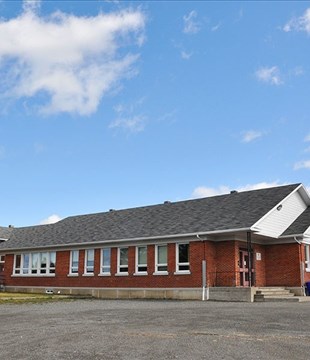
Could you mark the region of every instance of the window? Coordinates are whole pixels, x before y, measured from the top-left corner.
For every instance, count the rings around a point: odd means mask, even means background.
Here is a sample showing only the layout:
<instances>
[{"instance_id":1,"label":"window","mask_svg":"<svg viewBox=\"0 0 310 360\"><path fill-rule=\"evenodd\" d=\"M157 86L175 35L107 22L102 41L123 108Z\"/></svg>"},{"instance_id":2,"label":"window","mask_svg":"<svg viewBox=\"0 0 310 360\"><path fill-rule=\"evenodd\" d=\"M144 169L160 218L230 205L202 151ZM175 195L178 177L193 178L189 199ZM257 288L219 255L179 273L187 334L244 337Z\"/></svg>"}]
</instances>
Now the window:
<instances>
[{"instance_id":1,"label":"window","mask_svg":"<svg viewBox=\"0 0 310 360\"><path fill-rule=\"evenodd\" d=\"M30 254L23 254L22 257L22 273L25 274L31 274L31 271L29 267L30 265Z\"/></svg>"},{"instance_id":2,"label":"window","mask_svg":"<svg viewBox=\"0 0 310 360\"><path fill-rule=\"evenodd\" d=\"M5 261L5 255L0 255L0 263L4 263Z\"/></svg>"},{"instance_id":3,"label":"window","mask_svg":"<svg viewBox=\"0 0 310 360\"><path fill-rule=\"evenodd\" d=\"M79 266L79 250L72 250L70 254L70 269L69 274L73 275L74 274L78 274Z\"/></svg>"},{"instance_id":4,"label":"window","mask_svg":"<svg viewBox=\"0 0 310 360\"><path fill-rule=\"evenodd\" d=\"M31 272L32 274L36 274L38 273L39 257L39 253L33 253L32 256L32 261Z\"/></svg>"},{"instance_id":5,"label":"window","mask_svg":"<svg viewBox=\"0 0 310 360\"><path fill-rule=\"evenodd\" d=\"M167 245L158 245L156 246L155 257L155 272L161 272L166 273L168 269L167 266Z\"/></svg>"},{"instance_id":6,"label":"window","mask_svg":"<svg viewBox=\"0 0 310 360\"><path fill-rule=\"evenodd\" d=\"M48 263L47 264L48 259L47 258L48 254L46 253L41 253L40 256L41 260L40 264L40 268L41 274L46 273L46 271Z\"/></svg>"},{"instance_id":7,"label":"window","mask_svg":"<svg viewBox=\"0 0 310 360\"><path fill-rule=\"evenodd\" d=\"M136 247L136 273L142 273L147 274L147 246L138 246L140 247Z\"/></svg>"},{"instance_id":8,"label":"window","mask_svg":"<svg viewBox=\"0 0 310 360\"><path fill-rule=\"evenodd\" d=\"M118 248L118 273L126 275L128 274L128 248Z\"/></svg>"},{"instance_id":9,"label":"window","mask_svg":"<svg viewBox=\"0 0 310 360\"><path fill-rule=\"evenodd\" d=\"M85 268L84 273L87 274L93 274L94 272L94 249L89 249L91 250L85 250Z\"/></svg>"},{"instance_id":10,"label":"window","mask_svg":"<svg viewBox=\"0 0 310 360\"><path fill-rule=\"evenodd\" d=\"M100 274L106 275L110 275L111 257L111 249L109 248L104 248L102 249L101 250L101 267Z\"/></svg>"},{"instance_id":11,"label":"window","mask_svg":"<svg viewBox=\"0 0 310 360\"><path fill-rule=\"evenodd\" d=\"M14 271L15 274L20 274L21 268L21 255L15 255Z\"/></svg>"},{"instance_id":12,"label":"window","mask_svg":"<svg viewBox=\"0 0 310 360\"><path fill-rule=\"evenodd\" d=\"M43 252L41 253L34 253L16 254L14 258L14 265L13 274L16 275L46 275L55 274L56 260L56 252Z\"/></svg>"},{"instance_id":13,"label":"window","mask_svg":"<svg viewBox=\"0 0 310 360\"><path fill-rule=\"evenodd\" d=\"M305 245L305 267L306 271L310 272L310 245Z\"/></svg>"},{"instance_id":14,"label":"window","mask_svg":"<svg viewBox=\"0 0 310 360\"><path fill-rule=\"evenodd\" d=\"M179 243L181 244L176 244L176 272L186 272L188 273L190 269L189 260L189 244L187 243Z\"/></svg>"},{"instance_id":15,"label":"window","mask_svg":"<svg viewBox=\"0 0 310 360\"><path fill-rule=\"evenodd\" d=\"M55 274L56 264L56 252L50 252L49 255L49 273L51 274Z\"/></svg>"}]
</instances>

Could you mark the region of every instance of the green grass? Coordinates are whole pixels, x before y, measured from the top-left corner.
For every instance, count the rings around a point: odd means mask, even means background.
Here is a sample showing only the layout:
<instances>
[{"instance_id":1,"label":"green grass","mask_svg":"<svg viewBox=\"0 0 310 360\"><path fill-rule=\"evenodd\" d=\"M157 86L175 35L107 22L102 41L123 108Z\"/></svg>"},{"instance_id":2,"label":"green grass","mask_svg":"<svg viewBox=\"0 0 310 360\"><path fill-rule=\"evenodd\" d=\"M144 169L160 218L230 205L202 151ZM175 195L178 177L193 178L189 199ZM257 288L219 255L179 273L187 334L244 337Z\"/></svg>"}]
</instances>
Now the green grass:
<instances>
[{"instance_id":1,"label":"green grass","mask_svg":"<svg viewBox=\"0 0 310 360\"><path fill-rule=\"evenodd\" d=\"M10 303L11 304L32 303L39 303L51 301L72 300L73 298L74 297L63 295L49 295L45 294L23 293L18 293L0 292L0 305L2 304L6 304Z\"/></svg>"}]
</instances>

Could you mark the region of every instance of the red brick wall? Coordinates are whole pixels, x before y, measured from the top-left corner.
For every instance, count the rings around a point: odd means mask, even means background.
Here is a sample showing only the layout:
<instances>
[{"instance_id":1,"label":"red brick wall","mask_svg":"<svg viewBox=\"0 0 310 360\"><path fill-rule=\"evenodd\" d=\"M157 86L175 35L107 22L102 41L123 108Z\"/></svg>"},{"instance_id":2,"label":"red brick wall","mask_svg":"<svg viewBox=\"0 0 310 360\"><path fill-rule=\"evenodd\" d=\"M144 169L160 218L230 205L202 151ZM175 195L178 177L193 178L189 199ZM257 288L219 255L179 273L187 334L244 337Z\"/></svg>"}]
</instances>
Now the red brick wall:
<instances>
[{"instance_id":1,"label":"red brick wall","mask_svg":"<svg viewBox=\"0 0 310 360\"><path fill-rule=\"evenodd\" d=\"M70 251L57 251L56 272L55 277L41 276L43 277L12 276L14 256L7 253L4 272L6 285L19 286L72 287L132 287L141 288L198 287L202 287L202 262L205 258L207 265L207 282L209 286L240 286L239 265L239 248L246 248L246 242L230 241L219 242L203 241L190 242L190 266L191 274L181 275L175 275L176 267L175 258L176 244L168 244L168 275L153 275L155 268L155 245L149 245L147 251L148 275L135 275L135 246L130 246L128 252L128 276L117 276L117 248L111 248L111 276L97 276L100 272L100 249L95 249L95 263L94 276L84 276L84 250L80 250L79 265L79 276L68 276L69 271ZM255 286L300 286L299 256L303 256L303 250L300 254L298 244L276 245L262 246L264 245L253 244L254 256L253 255L256 282ZM261 253L261 261L256 260L256 252ZM306 273L305 281L310 281L310 273Z\"/></svg>"},{"instance_id":2,"label":"red brick wall","mask_svg":"<svg viewBox=\"0 0 310 360\"><path fill-rule=\"evenodd\" d=\"M291 244L286 244L272 245L266 246L265 250L266 262L266 286L301 286L300 261L301 261L300 246L296 243Z\"/></svg>"},{"instance_id":3,"label":"red brick wall","mask_svg":"<svg viewBox=\"0 0 310 360\"><path fill-rule=\"evenodd\" d=\"M95 249L95 267L93 276L84 276L84 250L80 250L79 255L79 276L68 276L70 259L70 251L57 251L56 270L55 276L12 276L14 256L13 254L7 254L5 270L5 284L9 286L34 286L57 287L141 287L155 287L202 287L201 263L203 259L204 250L203 241L190 242L190 266L191 274L175 275L176 267L175 257L176 249L176 245L172 243L168 244L168 275L153 275L155 268L155 245L149 245L147 250L148 262L148 275L134 275L135 271L135 246L130 246L128 250L128 276L119 276L115 275L117 271L117 248L111 248L111 276L98 276L100 269L100 249Z\"/></svg>"},{"instance_id":4,"label":"red brick wall","mask_svg":"<svg viewBox=\"0 0 310 360\"><path fill-rule=\"evenodd\" d=\"M257 244L253 244L252 249L253 247L253 262L255 281L255 286L266 286L266 278L265 263L266 259L265 246ZM260 253L261 259L262 260L257 260L257 253Z\"/></svg>"},{"instance_id":5,"label":"red brick wall","mask_svg":"<svg viewBox=\"0 0 310 360\"><path fill-rule=\"evenodd\" d=\"M236 257L236 241L225 241L221 242L215 244L216 250L216 271L215 278L216 286L236 286L236 261L238 261Z\"/></svg>"}]
</instances>

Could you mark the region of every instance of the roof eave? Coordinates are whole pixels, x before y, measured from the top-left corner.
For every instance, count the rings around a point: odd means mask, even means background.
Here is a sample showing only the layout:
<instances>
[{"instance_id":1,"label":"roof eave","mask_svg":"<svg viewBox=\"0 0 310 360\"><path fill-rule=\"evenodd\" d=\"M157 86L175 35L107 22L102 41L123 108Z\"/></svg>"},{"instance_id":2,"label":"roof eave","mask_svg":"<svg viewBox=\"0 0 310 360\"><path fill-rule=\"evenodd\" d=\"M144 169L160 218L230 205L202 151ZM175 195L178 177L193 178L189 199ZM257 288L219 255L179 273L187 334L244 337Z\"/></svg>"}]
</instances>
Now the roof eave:
<instances>
[{"instance_id":1,"label":"roof eave","mask_svg":"<svg viewBox=\"0 0 310 360\"><path fill-rule=\"evenodd\" d=\"M0 252L9 252L25 250L40 249L52 249L74 247L79 247L83 246L88 247L94 245L98 245L115 244L129 242L137 242L158 240L165 239L171 239L189 237L195 236L199 240L206 240L204 239L199 239L199 236L216 235L231 233L251 231L250 226L245 228L240 228L220 230L216 230L204 232L198 232L181 234L165 235L149 237L128 238L120 239L113 239L102 241L87 242L75 243L59 244L55 245L35 246L20 247L12 248L0 248Z\"/></svg>"}]
</instances>

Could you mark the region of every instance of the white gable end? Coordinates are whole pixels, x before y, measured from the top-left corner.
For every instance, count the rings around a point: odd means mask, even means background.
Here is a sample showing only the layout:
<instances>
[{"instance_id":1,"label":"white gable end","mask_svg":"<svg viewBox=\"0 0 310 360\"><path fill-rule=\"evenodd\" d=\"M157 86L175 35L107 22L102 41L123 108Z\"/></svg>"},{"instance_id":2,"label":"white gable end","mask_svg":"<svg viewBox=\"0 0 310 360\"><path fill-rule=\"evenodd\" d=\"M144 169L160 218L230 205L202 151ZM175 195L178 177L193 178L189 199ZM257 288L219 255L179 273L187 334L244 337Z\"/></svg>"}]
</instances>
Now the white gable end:
<instances>
[{"instance_id":1,"label":"white gable end","mask_svg":"<svg viewBox=\"0 0 310 360\"><path fill-rule=\"evenodd\" d=\"M282 201L274 208L267 214L256 223L252 228L255 233L266 236L273 237L278 237L298 218L307 207L306 203L300 192L298 190L293 192Z\"/></svg>"}]
</instances>

